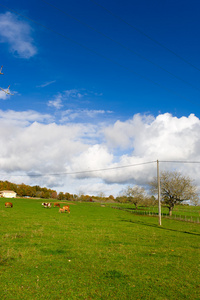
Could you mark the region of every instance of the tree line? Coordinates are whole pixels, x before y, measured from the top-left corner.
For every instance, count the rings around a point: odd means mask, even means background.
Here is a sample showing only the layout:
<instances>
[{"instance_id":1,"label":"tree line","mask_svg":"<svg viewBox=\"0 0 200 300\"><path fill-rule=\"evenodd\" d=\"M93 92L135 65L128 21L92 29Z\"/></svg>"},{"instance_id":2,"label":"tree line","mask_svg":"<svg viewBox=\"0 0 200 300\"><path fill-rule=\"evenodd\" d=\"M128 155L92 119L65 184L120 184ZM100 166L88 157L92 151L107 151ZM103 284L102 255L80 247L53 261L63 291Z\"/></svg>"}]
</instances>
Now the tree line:
<instances>
[{"instance_id":1,"label":"tree line","mask_svg":"<svg viewBox=\"0 0 200 300\"><path fill-rule=\"evenodd\" d=\"M155 176L152 181L148 185L148 190L138 185L128 186L121 192L119 196L115 198L112 194L108 197L104 196L103 192L98 196L93 196L80 194L79 196L75 194L66 193L60 192L59 194L54 190L49 189L45 187L24 185L24 183L20 184L16 184L6 181L0 181L0 190L12 190L17 193L17 196L22 197L33 197L49 199L51 198L61 200L68 200L90 202L96 201L99 202L110 202L129 203L134 205L136 210L140 206L154 206L158 204L157 196L158 184L157 179ZM190 201L190 204L199 205L199 195L197 187L192 179L177 172L161 172L160 178L161 198L162 204L168 207L169 211L169 215L171 215L175 205L183 203L185 201Z\"/></svg>"},{"instance_id":2,"label":"tree line","mask_svg":"<svg viewBox=\"0 0 200 300\"><path fill-rule=\"evenodd\" d=\"M23 183L21 184L15 184L8 181L0 181L0 190L11 190L15 192L16 192L17 196L22 197L32 197L43 198L47 199L52 198L57 199L58 195L56 191L54 190L49 189L45 187L41 187L37 185L35 186L30 186Z\"/></svg>"},{"instance_id":3,"label":"tree line","mask_svg":"<svg viewBox=\"0 0 200 300\"><path fill-rule=\"evenodd\" d=\"M189 204L195 205L199 205L199 193L197 187L194 182L189 176L185 176L178 172L174 171L174 172L165 171L161 172L160 179L161 200L163 205L167 206L169 210L169 215L172 215L173 208L177 205L182 203L185 201L189 201ZM147 205L148 202L151 205L155 205L156 199L154 195L157 195L158 191L158 184L157 177L154 177L152 181L148 184L149 186L148 192L149 190L152 196L149 196L144 188L136 185L132 187L128 186L122 193L121 196L115 199L119 202L123 202L127 203L128 202L134 204L136 209L140 205Z\"/></svg>"},{"instance_id":4,"label":"tree line","mask_svg":"<svg viewBox=\"0 0 200 300\"><path fill-rule=\"evenodd\" d=\"M5 190L11 190L15 192L16 192L17 196L20 197L42 198L47 199L68 200L77 200L87 202L93 202L94 200L99 201L105 201L114 200L114 196L110 195L109 197L105 197L102 192L100 196L93 196L81 194L79 195L61 192L57 193L57 191L55 190L49 189L45 187L41 187L37 185L35 186L30 186L23 183L22 184L18 184L12 183L8 181L0 181L0 191Z\"/></svg>"}]
</instances>

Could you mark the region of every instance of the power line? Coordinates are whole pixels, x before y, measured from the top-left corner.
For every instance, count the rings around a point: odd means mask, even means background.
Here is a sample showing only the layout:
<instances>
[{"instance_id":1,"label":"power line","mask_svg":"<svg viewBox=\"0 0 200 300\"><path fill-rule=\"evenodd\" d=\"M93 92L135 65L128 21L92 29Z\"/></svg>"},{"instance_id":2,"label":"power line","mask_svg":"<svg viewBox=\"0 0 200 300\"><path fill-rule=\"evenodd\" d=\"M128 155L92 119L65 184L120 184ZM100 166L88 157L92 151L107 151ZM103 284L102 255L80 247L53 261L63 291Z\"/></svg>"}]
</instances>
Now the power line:
<instances>
[{"instance_id":1,"label":"power line","mask_svg":"<svg viewBox=\"0 0 200 300\"><path fill-rule=\"evenodd\" d=\"M11 174L11 176L18 176L35 177L39 177L52 176L56 176L71 175L82 174L96 172L106 171L120 169L126 168L139 166L144 165L155 163L157 161L150 161L148 162L140 163L129 165L116 167L106 168L98 169L88 170L73 172L66 172L58 173L40 174L25 174L21 175L19 174ZM2 176L8 174L0 174Z\"/></svg>"},{"instance_id":2,"label":"power line","mask_svg":"<svg viewBox=\"0 0 200 300\"><path fill-rule=\"evenodd\" d=\"M171 89L160 84L141 74L140 74L125 66L105 56L100 53L95 51L84 45L70 38L65 35L46 26L16 11L7 7L7 6L0 4L0 6L1 6L18 15L40 26L57 35L62 37L71 42L89 51L106 60L111 62L116 65L120 66L121 68L125 69L134 74L142 78L167 91L187 101L196 105L200 105L200 104L194 102L188 98L172 90Z\"/></svg>"},{"instance_id":3,"label":"power line","mask_svg":"<svg viewBox=\"0 0 200 300\"><path fill-rule=\"evenodd\" d=\"M140 166L150 164L156 163L158 162L157 160L155 161L151 161L140 163L133 164L129 165L114 167L98 169L87 170L71 172L52 173L40 174L10 174L10 176L23 177L36 177L55 176L60 176L73 175L90 173L97 172L114 170ZM200 161L177 161L163 160L159 160L159 164L160 163L173 163L190 164L200 164ZM2 176L7 175L9 174L0 174Z\"/></svg>"},{"instance_id":4,"label":"power line","mask_svg":"<svg viewBox=\"0 0 200 300\"><path fill-rule=\"evenodd\" d=\"M106 38L120 46L124 49L127 50L135 55L152 64L158 68L162 70L175 78L185 83L195 89L199 91L200 91L200 89L192 84L188 82L180 77L167 70L158 64L147 58L141 54L135 51L119 42L105 34L84 22L73 16L61 9L50 3L45 0L40 0L43 2L66 15L67 16L72 19L87 27L95 32L96 32Z\"/></svg>"},{"instance_id":5,"label":"power line","mask_svg":"<svg viewBox=\"0 0 200 300\"><path fill-rule=\"evenodd\" d=\"M176 163L189 164L200 164L200 162L198 161L164 161L160 160L162 161L159 160L159 162L166 163L170 163L168 162L172 163Z\"/></svg>"},{"instance_id":6,"label":"power line","mask_svg":"<svg viewBox=\"0 0 200 300\"><path fill-rule=\"evenodd\" d=\"M155 39L151 37L144 32L138 28L129 23L122 18L112 12L97 2L93 0L89 0L94 3L103 9L116 18L117 18L124 23L131 27L137 31L141 34L148 38L148 39L152 41L158 45L171 53L183 61L187 64L191 66L197 70L200 71L200 68L197 67L178 54L161 43Z\"/></svg>"}]
</instances>

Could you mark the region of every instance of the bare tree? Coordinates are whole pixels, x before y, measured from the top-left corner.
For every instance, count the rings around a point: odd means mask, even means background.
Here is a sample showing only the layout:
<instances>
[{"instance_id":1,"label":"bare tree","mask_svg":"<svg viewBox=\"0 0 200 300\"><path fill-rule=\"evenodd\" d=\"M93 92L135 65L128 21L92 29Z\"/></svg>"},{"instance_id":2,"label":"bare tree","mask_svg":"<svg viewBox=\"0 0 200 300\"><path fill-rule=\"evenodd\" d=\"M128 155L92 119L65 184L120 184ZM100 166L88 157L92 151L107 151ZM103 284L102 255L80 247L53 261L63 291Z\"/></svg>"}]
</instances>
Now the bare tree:
<instances>
[{"instance_id":1,"label":"bare tree","mask_svg":"<svg viewBox=\"0 0 200 300\"><path fill-rule=\"evenodd\" d=\"M145 196L145 192L144 188L140 187L136 185L136 186L133 187L129 186L123 191L123 194L126 195L127 199L127 202L133 203L134 204L136 209L137 209L139 204L143 201Z\"/></svg>"},{"instance_id":2,"label":"bare tree","mask_svg":"<svg viewBox=\"0 0 200 300\"><path fill-rule=\"evenodd\" d=\"M190 200L191 202L195 201L195 203L199 199L197 191L197 187L194 185L193 180L188 177L181 175L181 173L177 172L161 172L160 178L161 192L161 196L163 201L167 206L169 210L169 215L171 216L172 215L172 211L175 205L187 200ZM157 179L156 176L150 184L151 188L151 189L153 193L157 192Z\"/></svg>"}]
</instances>

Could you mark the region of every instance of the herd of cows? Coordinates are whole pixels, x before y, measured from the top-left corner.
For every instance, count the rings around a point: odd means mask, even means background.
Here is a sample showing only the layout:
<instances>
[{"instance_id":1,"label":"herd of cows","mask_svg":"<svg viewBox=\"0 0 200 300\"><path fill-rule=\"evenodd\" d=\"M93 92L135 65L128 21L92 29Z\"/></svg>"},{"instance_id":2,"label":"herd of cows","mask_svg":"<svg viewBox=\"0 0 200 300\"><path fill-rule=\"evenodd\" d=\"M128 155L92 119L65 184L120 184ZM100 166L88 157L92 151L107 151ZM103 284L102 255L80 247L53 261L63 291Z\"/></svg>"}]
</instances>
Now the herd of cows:
<instances>
[{"instance_id":1,"label":"herd of cows","mask_svg":"<svg viewBox=\"0 0 200 300\"><path fill-rule=\"evenodd\" d=\"M64 213L66 212L70 213L70 209L69 205L66 205L61 208L59 203L54 203L54 207L59 207L59 211L60 213ZM51 208L52 204L53 203L42 203L42 206L45 208ZM13 206L14 205L10 202L6 202L5 205L6 208L12 208Z\"/></svg>"},{"instance_id":2,"label":"herd of cows","mask_svg":"<svg viewBox=\"0 0 200 300\"><path fill-rule=\"evenodd\" d=\"M69 205L66 205L62 207L64 208L60 208L60 204L58 203L54 203L54 207L59 207L59 212L61 213L65 213L66 212L70 213L70 209ZM49 203L42 203L43 207L47 208L51 208L51 205L53 204Z\"/></svg>"}]
</instances>

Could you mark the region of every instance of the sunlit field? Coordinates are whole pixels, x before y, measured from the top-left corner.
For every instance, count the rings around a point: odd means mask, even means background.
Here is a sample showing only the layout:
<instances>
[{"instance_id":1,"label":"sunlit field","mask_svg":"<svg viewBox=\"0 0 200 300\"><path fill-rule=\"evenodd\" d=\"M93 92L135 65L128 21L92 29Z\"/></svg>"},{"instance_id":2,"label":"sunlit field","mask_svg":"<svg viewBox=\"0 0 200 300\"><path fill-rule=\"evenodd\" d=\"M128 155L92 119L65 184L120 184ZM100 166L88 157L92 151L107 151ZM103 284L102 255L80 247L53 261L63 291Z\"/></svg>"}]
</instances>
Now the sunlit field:
<instances>
[{"instance_id":1,"label":"sunlit field","mask_svg":"<svg viewBox=\"0 0 200 300\"><path fill-rule=\"evenodd\" d=\"M0 230L0 268L1 272L0 289L0 299L90 299L157 299L161 300L176 299L200 299L200 278L199 274L200 262L200 224L173 220L162 218L162 226L158 226L158 218L147 216L139 216L126 211L114 209L109 205L102 206L98 203L82 203L74 202L70 204L71 213L59 213L58 207L48 209L41 206L42 200L24 199L12 199L13 208L4 208L5 199L0 199L0 213L1 217Z\"/></svg>"},{"instance_id":2,"label":"sunlit field","mask_svg":"<svg viewBox=\"0 0 200 300\"><path fill-rule=\"evenodd\" d=\"M175 206L171 217L169 215L169 210L166 205L162 205L161 209L161 213L162 217L167 218L181 220L188 222L195 222L200 224L200 207L198 206L178 205ZM158 207L157 205L144 207L146 206L139 206L137 209L132 205L126 203L120 204L116 203L111 205L112 207L128 211L129 212L138 215L146 215L153 216L158 215Z\"/></svg>"}]
</instances>

